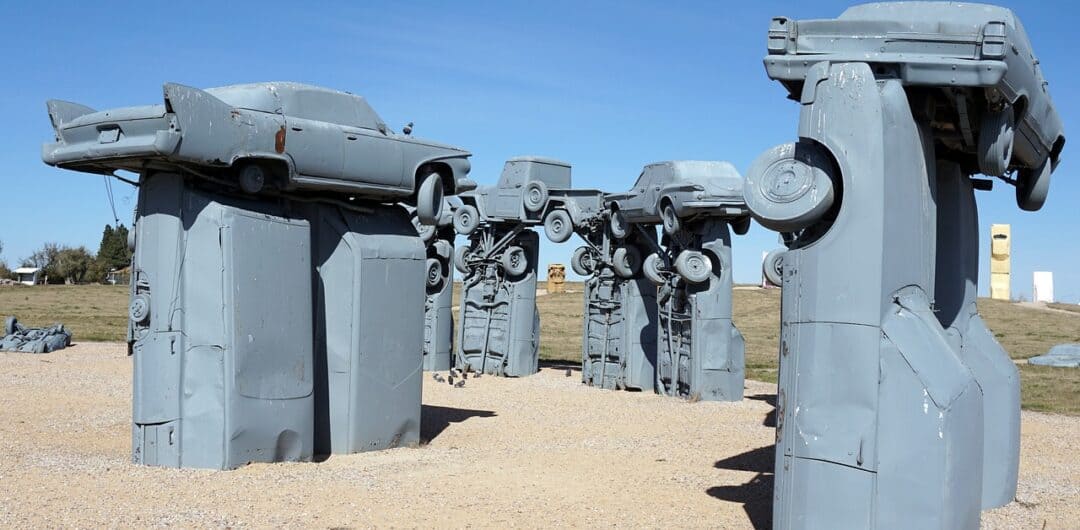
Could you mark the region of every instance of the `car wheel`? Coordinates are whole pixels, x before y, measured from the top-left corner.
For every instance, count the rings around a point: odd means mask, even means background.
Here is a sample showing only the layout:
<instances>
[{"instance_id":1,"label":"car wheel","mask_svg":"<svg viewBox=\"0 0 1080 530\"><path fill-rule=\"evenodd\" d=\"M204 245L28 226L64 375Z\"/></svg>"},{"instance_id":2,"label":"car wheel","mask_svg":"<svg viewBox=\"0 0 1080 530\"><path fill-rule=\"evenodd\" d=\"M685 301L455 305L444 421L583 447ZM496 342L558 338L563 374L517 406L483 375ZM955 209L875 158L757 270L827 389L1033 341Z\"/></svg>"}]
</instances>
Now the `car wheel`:
<instances>
[{"instance_id":1,"label":"car wheel","mask_svg":"<svg viewBox=\"0 0 1080 530\"><path fill-rule=\"evenodd\" d=\"M258 165L253 163L243 164L238 173L238 182L242 191L249 194L257 194L264 188L266 181L266 177L264 169Z\"/></svg>"},{"instance_id":2,"label":"car wheel","mask_svg":"<svg viewBox=\"0 0 1080 530\"><path fill-rule=\"evenodd\" d=\"M426 261L426 284L430 292L431 291L437 291L442 286L444 279L443 268L441 262L436 258L428 258Z\"/></svg>"},{"instance_id":3,"label":"car wheel","mask_svg":"<svg viewBox=\"0 0 1080 530\"><path fill-rule=\"evenodd\" d=\"M547 202L549 194L546 185L541 181L533 181L527 183L524 188L523 193L523 204L526 210L530 212L537 212L543 209Z\"/></svg>"},{"instance_id":4,"label":"car wheel","mask_svg":"<svg viewBox=\"0 0 1080 530\"><path fill-rule=\"evenodd\" d=\"M591 248L583 246L576 249L573 254L571 260L571 267L574 272L580 276L590 276L595 272L596 266L596 261Z\"/></svg>"},{"instance_id":5,"label":"car wheel","mask_svg":"<svg viewBox=\"0 0 1080 530\"><path fill-rule=\"evenodd\" d=\"M464 275L469 273L468 260L468 256L469 246L460 246L455 249L454 258L454 265L457 270Z\"/></svg>"},{"instance_id":6,"label":"car wheel","mask_svg":"<svg viewBox=\"0 0 1080 530\"><path fill-rule=\"evenodd\" d=\"M666 202L662 208L661 213L661 218L664 230L669 235L675 235L681 230L681 222L677 215L674 207L670 202Z\"/></svg>"},{"instance_id":7,"label":"car wheel","mask_svg":"<svg viewBox=\"0 0 1080 530\"><path fill-rule=\"evenodd\" d=\"M1006 174L1012 155L1014 140L1014 114L1013 107L1009 106L1000 111L989 112L984 115L981 124L978 145L980 171L987 176L1002 176Z\"/></svg>"},{"instance_id":8,"label":"car wheel","mask_svg":"<svg viewBox=\"0 0 1080 530\"><path fill-rule=\"evenodd\" d=\"M610 216L610 230L612 235L617 239L624 239L628 234L629 228L624 214L618 210L614 210Z\"/></svg>"},{"instance_id":9,"label":"car wheel","mask_svg":"<svg viewBox=\"0 0 1080 530\"><path fill-rule=\"evenodd\" d=\"M781 248L770 251L763 260L763 273L767 282L778 287L783 285L783 259L786 249Z\"/></svg>"},{"instance_id":10,"label":"car wheel","mask_svg":"<svg viewBox=\"0 0 1080 530\"><path fill-rule=\"evenodd\" d=\"M646 278L656 285L663 285L667 283L663 273L663 260L659 253L652 253L643 261L642 269Z\"/></svg>"},{"instance_id":11,"label":"car wheel","mask_svg":"<svg viewBox=\"0 0 1080 530\"><path fill-rule=\"evenodd\" d=\"M623 278L630 278L637 274L641 268L641 256L640 252L636 247L627 245L617 248L613 254L613 262L612 266L616 273Z\"/></svg>"},{"instance_id":12,"label":"car wheel","mask_svg":"<svg viewBox=\"0 0 1080 530\"><path fill-rule=\"evenodd\" d=\"M544 220L544 231L549 240L556 243L562 243L568 240L573 232L573 224L569 214L566 210L560 209L550 211Z\"/></svg>"},{"instance_id":13,"label":"car wheel","mask_svg":"<svg viewBox=\"0 0 1080 530\"><path fill-rule=\"evenodd\" d=\"M784 144L770 149L758 157L752 164L745 177L743 193L746 204L759 224L771 230L781 232L796 232L819 222L834 203L835 196L832 155L820 145L808 142Z\"/></svg>"},{"instance_id":14,"label":"car wheel","mask_svg":"<svg viewBox=\"0 0 1080 530\"><path fill-rule=\"evenodd\" d=\"M437 230L435 226L432 225L420 224L417 230L419 236L424 243L427 243L431 241L435 235Z\"/></svg>"},{"instance_id":15,"label":"car wheel","mask_svg":"<svg viewBox=\"0 0 1080 530\"><path fill-rule=\"evenodd\" d=\"M678 256L675 261L675 267L680 276L690 283L695 284L703 283L708 280L712 270L712 262L702 253L698 251L684 250Z\"/></svg>"},{"instance_id":16,"label":"car wheel","mask_svg":"<svg viewBox=\"0 0 1080 530\"><path fill-rule=\"evenodd\" d=\"M1048 158L1036 169L1022 168L1017 172L1016 195L1017 204L1023 211L1037 211L1041 209L1047 198L1051 179L1052 165Z\"/></svg>"},{"instance_id":17,"label":"car wheel","mask_svg":"<svg viewBox=\"0 0 1080 530\"><path fill-rule=\"evenodd\" d=\"M455 231L459 234L467 236L473 233L479 225L480 221L478 210L473 205L465 205L456 209L453 214L453 224Z\"/></svg>"},{"instance_id":18,"label":"car wheel","mask_svg":"<svg viewBox=\"0 0 1080 530\"><path fill-rule=\"evenodd\" d=\"M745 216L746 217L741 217L731 221L730 224L733 232L737 235L745 235L749 231L751 223L751 217Z\"/></svg>"},{"instance_id":19,"label":"car wheel","mask_svg":"<svg viewBox=\"0 0 1080 530\"><path fill-rule=\"evenodd\" d=\"M528 260L524 248L517 246L511 246L505 251L500 259L501 266L508 276L513 277L517 277L525 274L528 269Z\"/></svg>"},{"instance_id":20,"label":"car wheel","mask_svg":"<svg viewBox=\"0 0 1080 530\"><path fill-rule=\"evenodd\" d=\"M4 330L5 336L13 334L17 331L17 320L15 316L9 316L5 318Z\"/></svg>"},{"instance_id":21,"label":"car wheel","mask_svg":"<svg viewBox=\"0 0 1080 530\"><path fill-rule=\"evenodd\" d=\"M441 176L437 172L433 172L424 177L417 191L416 204L417 209L416 211L418 218L422 224L436 225L443 205L443 188Z\"/></svg>"}]
</instances>

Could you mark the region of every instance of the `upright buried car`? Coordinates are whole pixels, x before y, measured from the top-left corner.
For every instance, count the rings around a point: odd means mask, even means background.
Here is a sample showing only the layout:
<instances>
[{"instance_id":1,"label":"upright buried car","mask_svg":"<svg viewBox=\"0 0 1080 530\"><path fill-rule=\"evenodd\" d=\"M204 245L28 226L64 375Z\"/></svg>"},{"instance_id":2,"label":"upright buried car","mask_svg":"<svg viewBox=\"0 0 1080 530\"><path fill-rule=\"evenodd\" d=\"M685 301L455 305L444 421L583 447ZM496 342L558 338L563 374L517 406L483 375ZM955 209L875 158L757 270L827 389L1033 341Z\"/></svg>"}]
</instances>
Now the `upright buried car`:
<instances>
[{"instance_id":1,"label":"upright buried car","mask_svg":"<svg viewBox=\"0 0 1080 530\"><path fill-rule=\"evenodd\" d=\"M1051 173L1056 169L1065 140L1061 121L1047 89L1047 84L1023 26L1010 10L996 6L939 2L892 2L853 6L835 19L797 21L782 17L773 18L768 35L768 54L764 64L770 78L781 81L792 99L799 100L806 84L814 87L825 79L813 77L817 63L865 62L871 65L876 78L895 78L923 102L917 110L927 120L937 141L966 172L1004 178L1012 170L1017 174L1007 182L1015 185L1018 205L1028 211L1041 209L1048 192Z\"/></svg>"},{"instance_id":2,"label":"upright buried car","mask_svg":"<svg viewBox=\"0 0 1080 530\"><path fill-rule=\"evenodd\" d=\"M42 146L42 159L49 165L86 172L110 174L115 171L180 170L239 187L252 195L268 188L301 193L342 194L384 202L406 201L415 204L421 220L432 225L440 215L443 195L456 193L459 179L464 179L470 170L469 153L458 148L393 133L361 96L298 83L275 82L237 85L201 90L173 83L164 84L164 103L99 111L74 103L52 100L46 103L57 141Z\"/></svg>"}]
</instances>

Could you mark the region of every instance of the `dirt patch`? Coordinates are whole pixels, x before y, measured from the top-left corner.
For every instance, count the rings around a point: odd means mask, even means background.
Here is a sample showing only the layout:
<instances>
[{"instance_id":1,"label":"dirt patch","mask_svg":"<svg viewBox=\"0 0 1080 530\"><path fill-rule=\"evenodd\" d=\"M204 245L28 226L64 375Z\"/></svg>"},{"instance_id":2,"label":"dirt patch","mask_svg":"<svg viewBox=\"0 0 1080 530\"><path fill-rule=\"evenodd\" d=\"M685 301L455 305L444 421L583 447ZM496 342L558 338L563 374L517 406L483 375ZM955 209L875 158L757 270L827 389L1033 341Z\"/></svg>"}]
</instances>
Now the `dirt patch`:
<instances>
[{"instance_id":1,"label":"dirt patch","mask_svg":"<svg viewBox=\"0 0 1080 530\"><path fill-rule=\"evenodd\" d=\"M643 393L601 391L580 385L580 372L553 368L524 379L470 378L464 388L455 389L424 376L423 447L335 457L320 463L259 464L228 472L139 467L130 463L130 362L121 343L83 344L45 356L0 353L0 526L310 526L488 527L495 526L664 526L746 528L770 524L774 385L748 381L745 401L738 403L694 403ZM987 528L1067 528L1080 518L1080 466L1073 447L1080 436L1080 418L1024 412L1019 502L982 515Z\"/></svg>"}]
</instances>

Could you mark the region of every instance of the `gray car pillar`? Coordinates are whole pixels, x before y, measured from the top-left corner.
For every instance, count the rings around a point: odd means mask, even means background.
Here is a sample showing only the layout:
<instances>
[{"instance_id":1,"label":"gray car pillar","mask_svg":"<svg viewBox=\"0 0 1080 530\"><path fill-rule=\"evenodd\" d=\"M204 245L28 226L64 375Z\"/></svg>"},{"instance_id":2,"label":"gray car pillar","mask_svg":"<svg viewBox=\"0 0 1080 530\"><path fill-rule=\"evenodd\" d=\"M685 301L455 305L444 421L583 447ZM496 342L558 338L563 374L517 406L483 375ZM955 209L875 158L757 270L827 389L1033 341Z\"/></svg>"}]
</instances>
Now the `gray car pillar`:
<instances>
[{"instance_id":1,"label":"gray car pillar","mask_svg":"<svg viewBox=\"0 0 1080 530\"><path fill-rule=\"evenodd\" d=\"M531 375L538 371L539 338L539 315L536 308L536 292L538 249L538 234L529 230L509 230L490 225L479 230L470 238L468 266L463 278L455 367L476 372L514 377ZM504 265L508 253L515 248L519 248L524 252L518 257L526 259L522 273L509 272Z\"/></svg>"},{"instance_id":2,"label":"gray car pillar","mask_svg":"<svg viewBox=\"0 0 1080 530\"><path fill-rule=\"evenodd\" d=\"M655 381L657 314L656 287L643 276L639 269L632 277L624 277L617 273L609 263L600 262L585 281L582 348L582 380L587 385L609 389L653 390ZM611 238L604 231L584 239L600 254L610 255L613 251ZM635 245L644 254L649 248L640 240L641 236L636 234L623 244ZM655 227L651 238L655 245Z\"/></svg>"},{"instance_id":3,"label":"gray car pillar","mask_svg":"<svg viewBox=\"0 0 1080 530\"><path fill-rule=\"evenodd\" d=\"M798 142L765 152L748 173L745 194L754 216L765 226L784 232L788 250L784 255L773 524L778 528L978 528L983 479L983 396L977 382L934 310L937 210L954 206L935 203L935 147L929 128L919 126L900 80L886 76L878 80L869 64L820 62L809 68L801 96Z\"/></svg>"},{"instance_id":4,"label":"gray car pillar","mask_svg":"<svg viewBox=\"0 0 1080 530\"><path fill-rule=\"evenodd\" d=\"M978 382L983 394L983 464L982 509L1004 506L1015 498L1018 473L1020 442L1020 382L1017 368L978 314L976 303L978 283L979 235L977 206L971 181L954 162L938 161L936 200L938 205L935 308L939 320L946 330L953 346Z\"/></svg>"},{"instance_id":5,"label":"gray car pillar","mask_svg":"<svg viewBox=\"0 0 1080 530\"><path fill-rule=\"evenodd\" d=\"M435 286L428 285L424 306L424 324L423 369L427 371L445 371L450 369L452 365L453 333L452 297L454 268L450 263L453 253L453 232L451 228L447 234L440 234L429 247L428 255L429 259L436 259L443 265L444 275L442 282ZM431 250L437 246L445 249L450 254L442 256Z\"/></svg>"},{"instance_id":6,"label":"gray car pillar","mask_svg":"<svg viewBox=\"0 0 1080 530\"><path fill-rule=\"evenodd\" d=\"M681 252L700 251L711 263L711 272L703 282L693 283L677 274L666 275L667 281L659 287L658 301L657 356L657 392L709 401L740 401L743 396L745 373L745 346L743 337L732 322L733 304L733 288L731 250L731 237L727 220L710 216L674 238L666 234L661 243L673 261Z\"/></svg>"},{"instance_id":7,"label":"gray car pillar","mask_svg":"<svg viewBox=\"0 0 1080 530\"><path fill-rule=\"evenodd\" d=\"M135 231L129 335L133 365L132 456L135 463L160 466L229 469L251 462L310 460L313 453L313 356L311 338L311 264L308 249L311 245L309 222L283 206L235 199L197 190L176 173L151 173L141 176Z\"/></svg>"},{"instance_id":8,"label":"gray car pillar","mask_svg":"<svg viewBox=\"0 0 1080 530\"><path fill-rule=\"evenodd\" d=\"M316 271L315 346L320 372L316 387L315 447L318 454L349 453L415 445L419 442L425 291L423 281L426 252L406 211L396 206L368 205L361 211L320 204L312 206L313 248Z\"/></svg>"}]
</instances>

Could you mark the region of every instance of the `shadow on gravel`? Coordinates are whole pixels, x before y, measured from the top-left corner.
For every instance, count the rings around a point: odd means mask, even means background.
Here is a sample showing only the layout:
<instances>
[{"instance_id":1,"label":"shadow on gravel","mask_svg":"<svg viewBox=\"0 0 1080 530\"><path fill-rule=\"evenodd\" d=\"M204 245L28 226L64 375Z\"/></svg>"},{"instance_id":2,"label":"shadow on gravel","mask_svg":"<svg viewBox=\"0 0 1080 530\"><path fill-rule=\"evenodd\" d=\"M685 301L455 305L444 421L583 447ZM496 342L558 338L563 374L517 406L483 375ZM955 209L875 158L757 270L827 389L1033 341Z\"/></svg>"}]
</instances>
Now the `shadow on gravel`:
<instances>
[{"instance_id":1,"label":"shadow on gravel","mask_svg":"<svg viewBox=\"0 0 1080 530\"><path fill-rule=\"evenodd\" d=\"M751 450L716 462L713 467L724 469L757 472L756 476L746 483L738 486L716 486L708 489L706 493L715 498L727 501L742 503L749 519L755 528L772 528L773 474L775 458L775 444Z\"/></svg>"},{"instance_id":2,"label":"shadow on gravel","mask_svg":"<svg viewBox=\"0 0 1080 530\"><path fill-rule=\"evenodd\" d=\"M774 408L767 414L762 425L769 427L776 427L777 414L776 410L777 400L776 394L758 394L754 395L746 396L747 399L757 400L766 402Z\"/></svg>"},{"instance_id":3,"label":"shadow on gravel","mask_svg":"<svg viewBox=\"0 0 1080 530\"><path fill-rule=\"evenodd\" d=\"M474 417L488 418L496 416L495 411L464 409L423 404L421 414L420 444L426 444L441 434L451 423L460 423Z\"/></svg>"}]
</instances>

